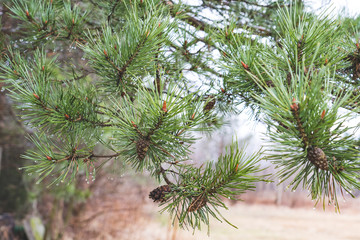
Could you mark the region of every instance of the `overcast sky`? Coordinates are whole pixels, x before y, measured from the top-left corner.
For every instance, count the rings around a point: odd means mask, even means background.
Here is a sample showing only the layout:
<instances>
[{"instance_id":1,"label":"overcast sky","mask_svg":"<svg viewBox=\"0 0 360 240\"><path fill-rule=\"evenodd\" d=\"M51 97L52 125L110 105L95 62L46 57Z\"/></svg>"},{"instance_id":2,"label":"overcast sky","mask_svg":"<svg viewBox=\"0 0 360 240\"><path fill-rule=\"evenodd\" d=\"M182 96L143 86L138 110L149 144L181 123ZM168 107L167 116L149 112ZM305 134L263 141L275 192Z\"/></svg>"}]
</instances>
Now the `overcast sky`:
<instances>
[{"instance_id":1,"label":"overcast sky","mask_svg":"<svg viewBox=\"0 0 360 240\"><path fill-rule=\"evenodd\" d=\"M351 16L358 15L360 12L360 0L307 0L308 4L312 6L315 9L317 9L323 6L331 6L331 5L335 7L335 11L337 12L345 8L345 11L349 13Z\"/></svg>"}]
</instances>

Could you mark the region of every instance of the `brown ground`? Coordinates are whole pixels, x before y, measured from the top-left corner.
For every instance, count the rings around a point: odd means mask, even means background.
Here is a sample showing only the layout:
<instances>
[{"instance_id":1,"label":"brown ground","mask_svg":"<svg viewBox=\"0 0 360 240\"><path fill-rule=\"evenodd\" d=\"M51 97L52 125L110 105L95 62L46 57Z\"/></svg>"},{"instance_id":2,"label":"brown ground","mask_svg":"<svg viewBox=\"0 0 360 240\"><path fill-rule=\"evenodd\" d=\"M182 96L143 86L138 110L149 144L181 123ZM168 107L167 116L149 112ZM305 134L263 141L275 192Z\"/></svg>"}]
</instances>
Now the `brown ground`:
<instances>
[{"instance_id":1,"label":"brown ground","mask_svg":"<svg viewBox=\"0 0 360 240\"><path fill-rule=\"evenodd\" d=\"M232 223L238 227L238 229L212 219L210 237L207 236L206 229L194 233L170 227L170 220L166 213L162 215L158 213L159 208L148 198L148 192L156 186L146 187L150 184L144 184L145 179L140 178L133 180L125 177L116 179L112 181L106 178L98 179L93 194L78 216L72 219L65 231L64 240L76 239L97 240L176 240L208 240L212 239L247 240L286 240L290 239L299 240L306 240L310 239L323 240L360 240L360 199L343 204L342 213L337 215L333 209L329 207L325 213L320 206L315 211L310 203L300 207L293 208L289 207L300 202L312 202L300 200L300 195L295 195L297 200L285 206L277 206L268 203L257 204L239 203L233 205L229 203L229 211L222 211L223 215Z\"/></svg>"},{"instance_id":2,"label":"brown ground","mask_svg":"<svg viewBox=\"0 0 360 240\"><path fill-rule=\"evenodd\" d=\"M183 237L178 239L226 239L233 240L237 239L246 240L289 240L307 240L311 239L318 240L360 240L360 211L358 210L353 212L348 209L339 215L329 211L324 213L321 208L316 210L305 208L296 209L285 207L280 207L265 205L256 205L238 204L230 208L232 209L224 214L230 221L238 227L238 229L234 229L229 226L213 221L211 228L211 236L207 237L199 235L196 235L192 238Z\"/></svg>"}]
</instances>

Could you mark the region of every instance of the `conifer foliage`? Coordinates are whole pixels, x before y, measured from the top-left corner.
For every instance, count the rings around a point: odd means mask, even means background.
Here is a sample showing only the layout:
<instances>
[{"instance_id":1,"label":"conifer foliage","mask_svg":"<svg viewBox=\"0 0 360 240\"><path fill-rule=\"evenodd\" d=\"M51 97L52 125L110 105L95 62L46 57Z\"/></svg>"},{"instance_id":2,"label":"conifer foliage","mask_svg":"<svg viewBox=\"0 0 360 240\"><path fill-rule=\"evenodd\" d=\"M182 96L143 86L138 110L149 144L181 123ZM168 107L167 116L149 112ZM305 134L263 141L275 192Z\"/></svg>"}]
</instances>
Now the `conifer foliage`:
<instances>
[{"instance_id":1,"label":"conifer foliage","mask_svg":"<svg viewBox=\"0 0 360 240\"><path fill-rule=\"evenodd\" d=\"M282 180L290 179L293 190L300 186L309 190L312 199L333 204L338 210L337 189L350 193L354 189L360 189L359 176L359 151L351 127L346 127L346 120L359 112L358 99L358 75L359 36L351 33L336 20L325 14L318 16L304 12L300 1L279 1L268 5L254 4L265 15L277 15L277 21L272 23L276 31L267 30L269 22L257 21L265 26L256 26L252 20L245 26L235 17L225 25L209 23L203 15L197 20L192 14L195 8L170 1L154 0L109 1L13 0L10 8L12 15L20 21L26 35L8 47L6 57L1 64L1 77L15 103L22 121L35 132L28 138L36 145L23 156L34 163L25 167L25 172L39 175L39 182L48 177L54 185L72 181L78 172L85 172L88 180L95 180L98 167L111 160L124 161L140 172L148 171L159 183L159 187L150 192L149 197L161 205L184 227L200 229L202 224L209 225L210 216L223 221L219 208L226 208L223 198L238 199L238 195L254 188L257 181L269 181L259 174L261 168L259 162L263 156L274 163ZM268 125L269 151L263 155L259 152L248 156L235 140L215 163L208 162L198 167L189 162L190 146L196 141L195 132L209 133L221 124L222 116L237 108L237 102L252 107L255 117ZM230 12L243 6L236 1L226 1L232 9L214 2L217 10ZM69 53L56 57L54 53L70 46ZM197 74L199 81L193 81L186 71ZM76 61L72 60L72 51L82 54ZM244 15L256 18L250 11Z\"/></svg>"},{"instance_id":2,"label":"conifer foliage","mask_svg":"<svg viewBox=\"0 0 360 240\"><path fill-rule=\"evenodd\" d=\"M349 32L342 28L340 22L324 12L318 17L304 11L294 4L287 8L278 11L279 18L278 25L278 41L272 46L267 44L259 46L259 42L243 41L244 37L238 37L232 41L223 41L222 48L227 53L223 60L231 78L241 78L237 81L227 81L230 89L234 88L238 91L245 89L251 93L250 97L261 113L264 121L268 126L268 135L271 141L267 158L273 162L279 170L278 174L282 182L287 179L291 179L289 187L294 191L300 185L309 191L312 198L317 202L321 199L323 204L334 204L335 208L339 209L337 194L345 192L351 194L353 189L359 189L359 152L354 135L357 129L347 126L346 122L354 117L358 112L358 80L356 73L346 72L352 67L356 72L356 67L348 56L353 51L357 52L359 37L358 33ZM343 109L352 109L347 112Z\"/></svg>"}]
</instances>

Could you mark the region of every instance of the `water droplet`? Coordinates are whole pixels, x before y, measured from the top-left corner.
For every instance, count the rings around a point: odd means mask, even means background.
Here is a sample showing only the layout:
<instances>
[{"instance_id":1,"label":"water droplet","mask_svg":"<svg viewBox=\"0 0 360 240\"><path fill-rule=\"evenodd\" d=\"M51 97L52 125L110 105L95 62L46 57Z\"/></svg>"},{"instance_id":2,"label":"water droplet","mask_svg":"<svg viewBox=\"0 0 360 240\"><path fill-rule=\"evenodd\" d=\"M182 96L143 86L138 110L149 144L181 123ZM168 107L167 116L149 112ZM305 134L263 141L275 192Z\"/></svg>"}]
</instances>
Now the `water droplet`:
<instances>
[{"instance_id":1,"label":"water droplet","mask_svg":"<svg viewBox=\"0 0 360 240\"><path fill-rule=\"evenodd\" d=\"M313 210L316 210L316 207L313 207Z\"/></svg>"},{"instance_id":2,"label":"water droplet","mask_svg":"<svg viewBox=\"0 0 360 240\"><path fill-rule=\"evenodd\" d=\"M59 183L56 183L56 186L59 186Z\"/></svg>"}]
</instances>

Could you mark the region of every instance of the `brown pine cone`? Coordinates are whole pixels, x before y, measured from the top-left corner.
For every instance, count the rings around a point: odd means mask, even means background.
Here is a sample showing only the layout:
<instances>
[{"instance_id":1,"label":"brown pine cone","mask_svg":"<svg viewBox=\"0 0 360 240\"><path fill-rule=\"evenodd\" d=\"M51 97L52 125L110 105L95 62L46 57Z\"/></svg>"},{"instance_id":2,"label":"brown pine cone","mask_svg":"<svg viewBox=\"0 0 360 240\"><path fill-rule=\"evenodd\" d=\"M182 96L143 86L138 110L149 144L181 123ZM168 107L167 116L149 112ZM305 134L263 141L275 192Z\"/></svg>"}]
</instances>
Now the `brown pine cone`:
<instances>
[{"instance_id":1,"label":"brown pine cone","mask_svg":"<svg viewBox=\"0 0 360 240\"><path fill-rule=\"evenodd\" d=\"M209 96L206 98L211 100L209 101L208 101L206 105L205 105L203 110L205 111L203 112L208 112L214 108L216 101L215 97L211 95L212 96Z\"/></svg>"},{"instance_id":2,"label":"brown pine cone","mask_svg":"<svg viewBox=\"0 0 360 240\"><path fill-rule=\"evenodd\" d=\"M321 148L310 146L308 149L307 156L309 161L315 166L323 170L328 170L329 168L327 158L325 154Z\"/></svg>"},{"instance_id":3,"label":"brown pine cone","mask_svg":"<svg viewBox=\"0 0 360 240\"><path fill-rule=\"evenodd\" d=\"M136 142L136 149L138 157L138 159L142 161L145 157L149 147L150 143L148 140L141 138Z\"/></svg>"},{"instance_id":4,"label":"brown pine cone","mask_svg":"<svg viewBox=\"0 0 360 240\"><path fill-rule=\"evenodd\" d=\"M157 188L156 188L150 192L149 197L150 198L154 200L154 202L165 202L167 199L165 197L166 194L171 192L171 187L168 185L163 185Z\"/></svg>"}]
</instances>

